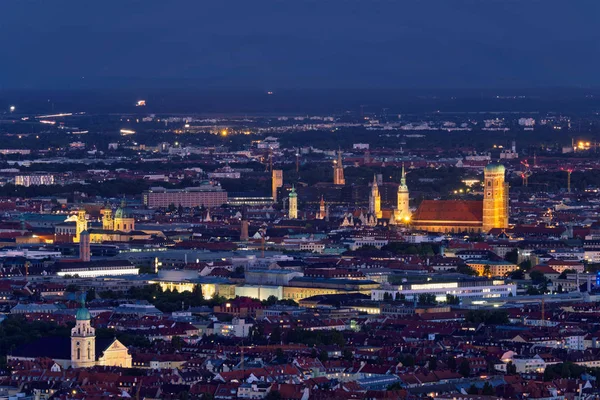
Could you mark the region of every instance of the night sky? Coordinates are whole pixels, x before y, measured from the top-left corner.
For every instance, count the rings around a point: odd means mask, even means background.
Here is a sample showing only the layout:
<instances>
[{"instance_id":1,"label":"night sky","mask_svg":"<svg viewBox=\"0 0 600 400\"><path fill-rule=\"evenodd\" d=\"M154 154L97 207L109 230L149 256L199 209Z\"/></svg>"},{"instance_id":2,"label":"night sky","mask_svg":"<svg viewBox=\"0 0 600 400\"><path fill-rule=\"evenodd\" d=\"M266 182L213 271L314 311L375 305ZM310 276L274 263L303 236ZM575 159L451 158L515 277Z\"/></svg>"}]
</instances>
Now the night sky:
<instances>
[{"instance_id":1,"label":"night sky","mask_svg":"<svg viewBox=\"0 0 600 400\"><path fill-rule=\"evenodd\" d=\"M3 0L0 5L0 40L2 44L0 63L0 88L56 89L89 87L178 87L282 89L287 88L484 88L600 87L600 0L471 0L145 0L141 1L119 0Z\"/></svg>"}]
</instances>

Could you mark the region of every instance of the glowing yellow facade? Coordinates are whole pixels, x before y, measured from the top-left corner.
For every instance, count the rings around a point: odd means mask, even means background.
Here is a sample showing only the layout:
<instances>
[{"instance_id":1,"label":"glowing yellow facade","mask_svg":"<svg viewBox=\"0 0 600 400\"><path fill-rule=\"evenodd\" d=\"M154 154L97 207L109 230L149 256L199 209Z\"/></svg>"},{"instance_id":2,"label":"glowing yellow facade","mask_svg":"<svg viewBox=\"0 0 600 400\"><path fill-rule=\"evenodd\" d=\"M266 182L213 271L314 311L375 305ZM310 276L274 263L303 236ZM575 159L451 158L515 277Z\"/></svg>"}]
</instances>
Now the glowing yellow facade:
<instances>
[{"instance_id":1,"label":"glowing yellow facade","mask_svg":"<svg viewBox=\"0 0 600 400\"><path fill-rule=\"evenodd\" d=\"M289 218L292 219L297 219L298 217L297 195L297 194L294 187L293 186L289 195Z\"/></svg>"},{"instance_id":2,"label":"glowing yellow facade","mask_svg":"<svg viewBox=\"0 0 600 400\"><path fill-rule=\"evenodd\" d=\"M403 164L402 169L401 182L398 188L397 195L397 207L394 213L394 218L397 223L406 223L410 222L411 214L410 216L409 201L409 192L408 188L406 184L406 175L405 170Z\"/></svg>"},{"instance_id":3,"label":"glowing yellow facade","mask_svg":"<svg viewBox=\"0 0 600 400\"><path fill-rule=\"evenodd\" d=\"M371 192L369 198L369 213L376 217L378 219L382 218L381 202L381 198L376 179L375 175L371 187Z\"/></svg>"},{"instance_id":4,"label":"glowing yellow facade","mask_svg":"<svg viewBox=\"0 0 600 400\"><path fill-rule=\"evenodd\" d=\"M76 231L75 236L73 240L76 244L80 242L80 236L82 232L87 230L87 223L86 214L85 210L78 210L77 214L76 227Z\"/></svg>"},{"instance_id":5,"label":"glowing yellow facade","mask_svg":"<svg viewBox=\"0 0 600 400\"><path fill-rule=\"evenodd\" d=\"M283 170L273 170L272 173L272 193L273 201L277 203L277 189L283 186Z\"/></svg>"},{"instance_id":6,"label":"glowing yellow facade","mask_svg":"<svg viewBox=\"0 0 600 400\"><path fill-rule=\"evenodd\" d=\"M333 170L334 175L333 177L333 181L334 185L345 185L344 169L342 161L342 153L341 151L342 150L338 151L338 155L337 159L334 163Z\"/></svg>"},{"instance_id":7,"label":"glowing yellow facade","mask_svg":"<svg viewBox=\"0 0 600 400\"><path fill-rule=\"evenodd\" d=\"M509 190L508 183L505 183L505 169L503 165L498 163L491 163L486 166L484 172L484 189L483 212L483 232L486 233L495 228L508 228L509 209L508 204L508 194Z\"/></svg>"}]
</instances>

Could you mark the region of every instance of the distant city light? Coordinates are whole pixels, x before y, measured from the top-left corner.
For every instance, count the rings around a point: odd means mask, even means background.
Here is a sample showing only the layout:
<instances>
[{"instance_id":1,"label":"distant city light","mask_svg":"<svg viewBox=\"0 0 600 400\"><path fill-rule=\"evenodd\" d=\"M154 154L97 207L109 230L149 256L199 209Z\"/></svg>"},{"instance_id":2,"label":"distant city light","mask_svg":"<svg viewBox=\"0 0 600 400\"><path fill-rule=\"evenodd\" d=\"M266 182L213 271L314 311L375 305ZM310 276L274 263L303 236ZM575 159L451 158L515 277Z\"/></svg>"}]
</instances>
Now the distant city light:
<instances>
[{"instance_id":1,"label":"distant city light","mask_svg":"<svg viewBox=\"0 0 600 400\"><path fill-rule=\"evenodd\" d=\"M146 101L144 100L139 100L136 102L136 106L139 107L147 106L146 105Z\"/></svg>"},{"instance_id":2,"label":"distant city light","mask_svg":"<svg viewBox=\"0 0 600 400\"><path fill-rule=\"evenodd\" d=\"M16 109L17 108L13 105L11 105L10 108L9 107L11 113L13 113Z\"/></svg>"},{"instance_id":3,"label":"distant city light","mask_svg":"<svg viewBox=\"0 0 600 400\"><path fill-rule=\"evenodd\" d=\"M223 136L227 136L228 134L227 129L223 129L221 132L222 137Z\"/></svg>"},{"instance_id":4,"label":"distant city light","mask_svg":"<svg viewBox=\"0 0 600 400\"><path fill-rule=\"evenodd\" d=\"M121 135L125 136L128 135L132 135L136 133L135 131L126 129L121 129L120 131Z\"/></svg>"}]
</instances>

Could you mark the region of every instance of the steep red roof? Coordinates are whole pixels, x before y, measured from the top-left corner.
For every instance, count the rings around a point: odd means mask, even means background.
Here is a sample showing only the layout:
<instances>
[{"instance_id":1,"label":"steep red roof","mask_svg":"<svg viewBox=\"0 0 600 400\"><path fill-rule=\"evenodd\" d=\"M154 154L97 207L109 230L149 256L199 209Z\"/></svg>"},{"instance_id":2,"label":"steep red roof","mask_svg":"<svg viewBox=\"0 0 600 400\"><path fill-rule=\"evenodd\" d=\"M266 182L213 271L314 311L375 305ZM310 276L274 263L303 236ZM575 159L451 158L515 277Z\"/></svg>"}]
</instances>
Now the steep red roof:
<instances>
[{"instance_id":1,"label":"steep red roof","mask_svg":"<svg viewBox=\"0 0 600 400\"><path fill-rule=\"evenodd\" d=\"M445 221L468 222L482 222L483 218L483 203L479 201L445 200L423 200L413 216L413 221Z\"/></svg>"}]
</instances>

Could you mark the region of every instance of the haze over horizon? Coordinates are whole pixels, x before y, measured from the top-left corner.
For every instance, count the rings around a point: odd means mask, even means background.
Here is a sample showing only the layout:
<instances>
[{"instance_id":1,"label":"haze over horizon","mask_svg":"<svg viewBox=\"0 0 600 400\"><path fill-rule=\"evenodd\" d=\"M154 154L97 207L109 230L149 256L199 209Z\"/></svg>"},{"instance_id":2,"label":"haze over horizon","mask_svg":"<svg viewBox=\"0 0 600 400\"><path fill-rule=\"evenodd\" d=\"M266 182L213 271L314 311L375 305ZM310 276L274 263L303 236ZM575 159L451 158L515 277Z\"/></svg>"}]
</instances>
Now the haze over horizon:
<instances>
[{"instance_id":1,"label":"haze over horizon","mask_svg":"<svg viewBox=\"0 0 600 400\"><path fill-rule=\"evenodd\" d=\"M169 87L280 89L357 88L502 88L600 87L600 31L596 26L596 18L600 13L600 2L591 0L574 2L554 1L416 1L412 2L347 0L281 2L269 0L254 2L243 1L203 2L184 0L169 2L155 0L90 2L30 0L5 2L0 13L0 35L3 39L4 60L0 65L0 89L51 89Z\"/></svg>"}]
</instances>

